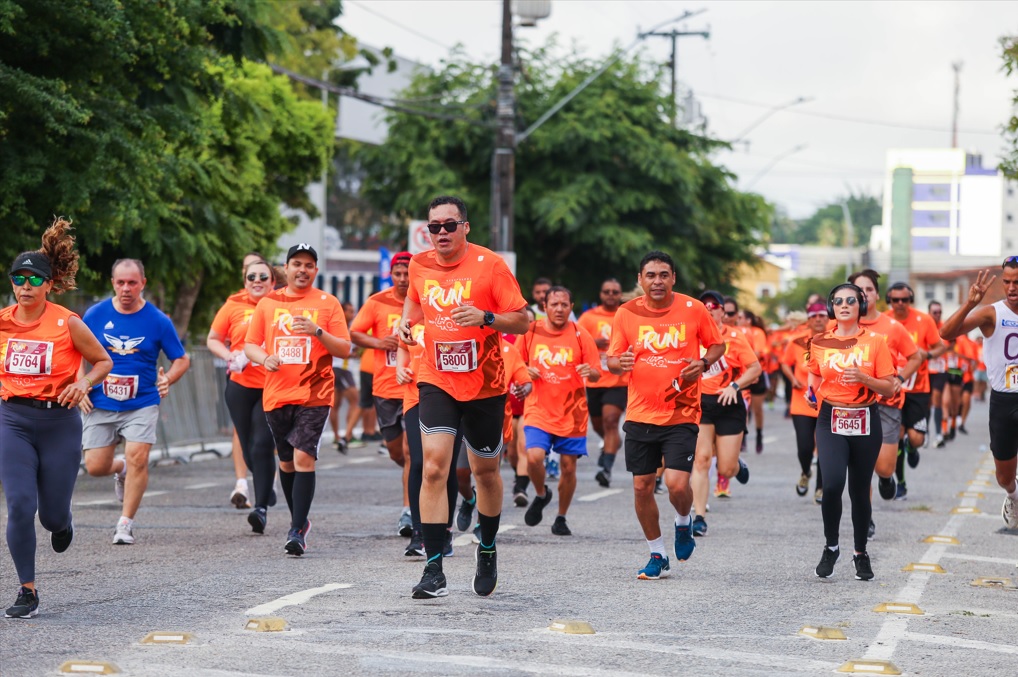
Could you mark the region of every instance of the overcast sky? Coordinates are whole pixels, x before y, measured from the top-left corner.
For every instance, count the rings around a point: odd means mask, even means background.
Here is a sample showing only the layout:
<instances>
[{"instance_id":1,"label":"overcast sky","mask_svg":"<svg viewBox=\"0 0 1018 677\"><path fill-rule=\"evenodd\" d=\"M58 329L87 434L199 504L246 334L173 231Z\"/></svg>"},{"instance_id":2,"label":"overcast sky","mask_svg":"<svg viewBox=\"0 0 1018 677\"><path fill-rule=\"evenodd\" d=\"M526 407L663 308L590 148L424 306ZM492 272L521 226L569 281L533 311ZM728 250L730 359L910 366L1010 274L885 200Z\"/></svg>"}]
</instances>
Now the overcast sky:
<instances>
[{"instance_id":1,"label":"overcast sky","mask_svg":"<svg viewBox=\"0 0 1018 677\"><path fill-rule=\"evenodd\" d=\"M605 57L615 45L628 46L638 33L692 9L708 11L676 26L684 31L710 29L710 40L688 36L679 40L679 79L699 97L712 135L731 140L773 108L805 96L814 99L774 114L748 135L749 149L740 146L715 158L738 175L740 188L749 186L796 217L809 216L815 208L851 190L880 195L887 148L950 146L954 79L951 63L962 60L958 146L983 155L985 164L995 167L1004 148L999 129L1011 115L1013 90L1018 88L1018 74L1008 79L1001 70L999 36L1018 33L1018 2L773 2L674 2L647 0L552 0L552 14L535 28L519 28L515 34L535 45L558 33L560 45L579 44L590 57ZM501 0L345 0L341 27L368 45L393 47L398 55L433 66L459 41L471 58L495 62L499 56ZM670 39L648 38L639 48L650 58L664 63L669 59ZM885 123L878 125L828 119L825 114ZM806 148L787 156L757 178L776 158L805 143ZM569 105L583 105L581 96Z\"/></svg>"}]
</instances>

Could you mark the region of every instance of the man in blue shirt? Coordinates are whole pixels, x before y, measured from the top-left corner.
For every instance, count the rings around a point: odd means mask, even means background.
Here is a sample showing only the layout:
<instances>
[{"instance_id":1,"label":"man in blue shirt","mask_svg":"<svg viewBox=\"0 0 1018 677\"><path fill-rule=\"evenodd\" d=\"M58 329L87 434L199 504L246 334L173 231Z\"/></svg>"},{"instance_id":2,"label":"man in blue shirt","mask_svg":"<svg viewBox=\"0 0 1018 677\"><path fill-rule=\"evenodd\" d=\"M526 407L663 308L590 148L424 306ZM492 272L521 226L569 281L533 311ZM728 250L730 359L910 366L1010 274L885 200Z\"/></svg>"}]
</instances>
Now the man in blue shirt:
<instances>
[{"instance_id":1,"label":"man in blue shirt","mask_svg":"<svg viewBox=\"0 0 1018 677\"><path fill-rule=\"evenodd\" d=\"M113 297L95 305L84 314L83 321L113 358L113 369L103 382L95 385L80 407L84 413L82 443L85 453L85 467L90 476L114 476L116 497L123 503L123 511L115 530L113 544L134 544L133 521L148 483L148 463L151 446L155 443L160 401L189 368L190 362L170 318L142 298L146 282L143 263L135 259L120 259L114 263L112 271ZM157 361L161 351L172 361L169 371L164 373ZM125 440L125 459L114 459L115 446Z\"/></svg>"}]
</instances>

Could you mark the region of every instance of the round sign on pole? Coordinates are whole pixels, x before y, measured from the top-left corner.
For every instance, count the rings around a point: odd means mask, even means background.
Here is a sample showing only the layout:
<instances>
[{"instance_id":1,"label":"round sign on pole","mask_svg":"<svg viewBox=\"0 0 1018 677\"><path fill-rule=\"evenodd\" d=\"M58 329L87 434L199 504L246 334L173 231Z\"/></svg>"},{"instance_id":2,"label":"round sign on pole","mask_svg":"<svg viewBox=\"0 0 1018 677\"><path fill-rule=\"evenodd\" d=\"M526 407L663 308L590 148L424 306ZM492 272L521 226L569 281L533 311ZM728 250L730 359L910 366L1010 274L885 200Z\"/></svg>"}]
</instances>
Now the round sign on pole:
<instances>
[{"instance_id":1,"label":"round sign on pole","mask_svg":"<svg viewBox=\"0 0 1018 677\"><path fill-rule=\"evenodd\" d=\"M420 220L410 221L409 227L408 240L408 248L411 254L416 254L433 248L427 228L427 221Z\"/></svg>"}]
</instances>

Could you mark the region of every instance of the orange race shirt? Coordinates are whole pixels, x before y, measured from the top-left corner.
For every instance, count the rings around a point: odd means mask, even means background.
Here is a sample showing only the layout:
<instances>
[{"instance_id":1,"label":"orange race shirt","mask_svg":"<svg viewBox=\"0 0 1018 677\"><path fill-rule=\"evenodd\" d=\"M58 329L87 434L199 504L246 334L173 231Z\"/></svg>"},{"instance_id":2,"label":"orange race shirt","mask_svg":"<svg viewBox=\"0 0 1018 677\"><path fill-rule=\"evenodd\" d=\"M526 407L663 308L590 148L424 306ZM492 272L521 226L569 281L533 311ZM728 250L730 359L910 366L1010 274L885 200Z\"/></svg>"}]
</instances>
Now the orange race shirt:
<instances>
[{"instance_id":1,"label":"orange race shirt","mask_svg":"<svg viewBox=\"0 0 1018 677\"><path fill-rule=\"evenodd\" d=\"M22 324L13 317L17 304L0 310L0 397L6 401L11 396L54 401L66 387L75 382L82 357L74 345L69 331L69 318L79 316L66 308L47 301L42 316L32 324Z\"/></svg>"},{"instance_id":2,"label":"orange race shirt","mask_svg":"<svg viewBox=\"0 0 1018 677\"><path fill-rule=\"evenodd\" d=\"M906 320L897 320L903 325L910 335L917 348L928 352L932 346L940 342L940 336L934 321L929 315L910 307ZM925 360L916 373L914 381L905 383L902 389L907 392L924 393L930 392L929 371L928 365ZM896 319L892 310L887 310L884 314Z\"/></svg>"},{"instance_id":3,"label":"orange race shirt","mask_svg":"<svg viewBox=\"0 0 1018 677\"><path fill-rule=\"evenodd\" d=\"M958 336L955 349L962 358L960 365L963 376L963 383L967 383L973 381L973 374L979 358L979 345L965 334Z\"/></svg>"},{"instance_id":4,"label":"orange race shirt","mask_svg":"<svg viewBox=\"0 0 1018 677\"><path fill-rule=\"evenodd\" d=\"M594 371L600 371L600 356L592 336L576 323L568 322L561 332L554 331L546 320L537 320L531 324L530 330L518 339L516 345L524 361L539 372L540 376L534 380L533 391L525 401L524 424L561 437L585 437L589 418L585 392L586 380L576 373L577 365L586 364Z\"/></svg>"},{"instance_id":5,"label":"orange race shirt","mask_svg":"<svg viewBox=\"0 0 1018 677\"><path fill-rule=\"evenodd\" d=\"M583 313L576 322L595 339L607 339L610 344L611 333L615 312L609 312L601 306L596 306ZM607 350L599 351L601 363L600 361L601 378L595 383L588 383L587 388L600 388L623 387L628 385L629 377L628 373L617 376L609 372L607 368Z\"/></svg>"},{"instance_id":6,"label":"orange race shirt","mask_svg":"<svg viewBox=\"0 0 1018 677\"><path fill-rule=\"evenodd\" d=\"M798 415L818 418L818 410L811 408L805 399L808 385L808 370L807 366L809 344L814 335L812 331L807 328L793 333L789 338L782 357L782 363L792 368L795 379L803 386L800 388L792 387L792 395L790 403L790 414L794 416Z\"/></svg>"},{"instance_id":7,"label":"orange race shirt","mask_svg":"<svg viewBox=\"0 0 1018 677\"><path fill-rule=\"evenodd\" d=\"M403 310L403 301L396 297L394 290L390 288L372 295L359 310L350 327L351 331L370 333L373 337L382 338L394 334ZM373 373L372 392L374 396L385 399L401 399L404 394L404 386L400 386L396 381L395 373L396 361L396 350L388 351L373 349L365 349L365 354L373 354L374 369Z\"/></svg>"},{"instance_id":8,"label":"orange race shirt","mask_svg":"<svg viewBox=\"0 0 1018 677\"><path fill-rule=\"evenodd\" d=\"M743 333L734 328L725 328L719 331L726 346L725 354L720 358L703 374L701 388L702 395L716 395L731 383L741 377L748 367L759 360ZM701 357L706 353L706 349L701 347Z\"/></svg>"},{"instance_id":9,"label":"orange race shirt","mask_svg":"<svg viewBox=\"0 0 1018 677\"><path fill-rule=\"evenodd\" d=\"M375 350L369 349L362 349L358 348L361 352L360 356L359 371L374 374L375 364Z\"/></svg>"},{"instance_id":10,"label":"orange race shirt","mask_svg":"<svg viewBox=\"0 0 1018 677\"><path fill-rule=\"evenodd\" d=\"M857 367L863 372L876 378L884 378L896 373L891 354L884 336L870 330L861 328L855 335L843 337L831 331L815 336L811 343L808 368L811 373L821 376L823 380L816 394L817 398L849 405L869 406L877 401L877 394L862 384L844 384L840 378L846 368Z\"/></svg>"},{"instance_id":11,"label":"orange race shirt","mask_svg":"<svg viewBox=\"0 0 1018 677\"><path fill-rule=\"evenodd\" d=\"M896 371L905 365L908 359L917 352L916 346L907 330L896 320L884 314L880 314L874 321L860 320L860 327L883 335L886 339ZM904 382L898 394L889 399L878 395L878 401L886 406L901 409L904 404L906 387L916 379L915 374L910 379Z\"/></svg>"},{"instance_id":12,"label":"orange race shirt","mask_svg":"<svg viewBox=\"0 0 1018 677\"><path fill-rule=\"evenodd\" d=\"M246 290L231 295L217 313L210 328L223 337L231 351L243 350L250 321L257 303ZM254 389L262 389L264 385L265 372L263 367L250 362L240 373L230 372L230 379L239 385Z\"/></svg>"},{"instance_id":13,"label":"orange race shirt","mask_svg":"<svg viewBox=\"0 0 1018 677\"><path fill-rule=\"evenodd\" d=\"M462 304L498 314L517 311L526 306L517 281L502 258L489 249L469 243L465 255L455 264L448 266L438 263L434 249L420 253L412 258L409 268L410 284L408 297L422 307L427 348L421 362L418 382L435 385L460 402L502 395L506 392L506 376L501 353L501 336L492 327L461 327L452 319L451 312Z\"/></svg>"},{"instance_id":14,"label":"orange race shirt","mask_svg":"<svg viewBox=\"0 0 1018 677\"><path fill-rule=\"evenodd\" d=\"M636 358L628 389L627 420L656 425L699 424L701 412L700 378L690 382L680 381L679 374L688 364L700 358L701 348L722 343L722 338L711 316L701 302L683 294L673 293L671 305L662 311L647 307L645 298L641 296L622 305L616 314L613 326L609 356L617 357L631 348Z\"/></svg>"},{"instance_id":15,"label":"orange race shirt","mask_svg":"<svg viewBox=\"0 0 1018 677\"><path fill-rule=\"evenodd\" d=\"M346 340L350 338L342 308L337 298L321 290L312 288L304 296L289 296L284 288L266 295L258 303L250 322L246 342L263 346L268 353L278 355L281 367L275 372L266 372L263 394L263 406L266 411L274 410L290 404L305 406L331 406L334 399L334 376L332 368L332 356L319 339L311 335L297 335L292 332L293 317L307 317L329 334Z\"/></svg>"},{"instance_id":16,"label":"orange race shirt","mask_svg":"<svg viewBox=\"0 0 1018 677\"><path fill-rule=\"evenodd\" d=\"M528 369L515 345L504 340L502 347L502 354L509 385L520 385L532 382ZM510 397L506 397L506 403L503 430L503 439L507 442L512 440L514 436L513 423L513 404Z\"/></svg>"}]
</instances>

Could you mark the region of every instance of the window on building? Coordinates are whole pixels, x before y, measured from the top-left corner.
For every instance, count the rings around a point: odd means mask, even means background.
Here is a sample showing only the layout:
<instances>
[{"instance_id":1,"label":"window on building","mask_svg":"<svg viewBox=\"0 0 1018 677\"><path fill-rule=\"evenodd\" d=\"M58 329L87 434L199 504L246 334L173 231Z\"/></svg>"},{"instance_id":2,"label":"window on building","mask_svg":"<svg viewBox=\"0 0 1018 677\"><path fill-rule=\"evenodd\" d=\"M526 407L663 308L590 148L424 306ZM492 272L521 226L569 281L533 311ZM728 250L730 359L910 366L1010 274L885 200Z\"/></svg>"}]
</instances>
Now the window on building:
<instances>
[{"instance_id":1,"label":"window on building","mask_svg":"<svg viewBox=\"0 0 1018 677\"><path fill-rule=\"evenodd\" d=\"M950 283L945 285L944 296L944 300L947 302L953 302L955 297L955 285Z\"/></svg>"},{"instance_id":2,"label":"window on building","mask_svg":"<svg viewBox=\"0 0 1018 677\"><path fill-rule=\"evenodd\" d=\"M935 299L935 284L927 282L929 283L924 283L924 295L926 302L931 301Z\"/></svg>"}]
</instances>

